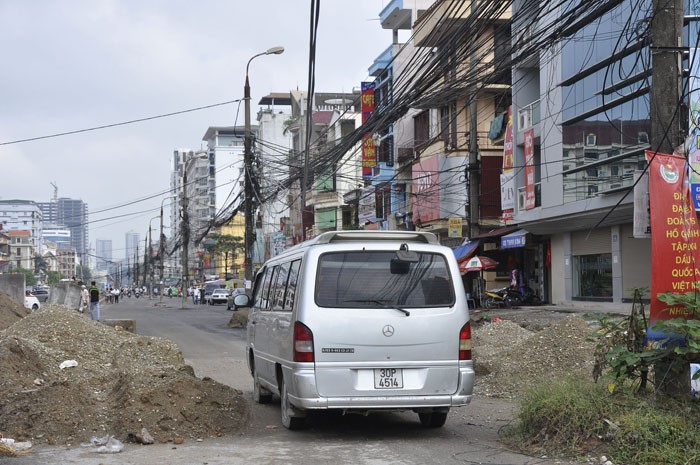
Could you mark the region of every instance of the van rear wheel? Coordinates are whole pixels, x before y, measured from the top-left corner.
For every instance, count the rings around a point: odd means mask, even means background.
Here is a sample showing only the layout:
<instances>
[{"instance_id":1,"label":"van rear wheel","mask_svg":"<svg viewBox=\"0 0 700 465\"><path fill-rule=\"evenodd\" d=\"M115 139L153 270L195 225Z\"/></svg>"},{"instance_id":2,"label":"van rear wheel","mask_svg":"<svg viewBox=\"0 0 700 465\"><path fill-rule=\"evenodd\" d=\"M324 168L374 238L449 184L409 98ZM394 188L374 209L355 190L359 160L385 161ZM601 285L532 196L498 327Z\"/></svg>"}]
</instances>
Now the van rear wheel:
<instances>
[{"instance_id":1,"label":"van rear wheel","mask_svg":"<svg viewBox=\"0 0 700 465\"><path fill-rule=\"evenodd\" d=\"M419 413L419 418L422 426L427 427L434 428L441 427L445 424L448 412L433 412L431 413Z\"/></svg>"},{"instance_id":2,"label":"van rear wheel","mask_svg":"<svg viewBox=\"0 0 700 465\"><path fill-rule=\"evenodd\" d=\"M298 410L290 404L286 384L282 378L280 388L281 410L281 417L283 426L290 430L297 430L302 429L307 425L306 418L301 416L295 416L299 414Z\"/></svg>"}]
</instances>

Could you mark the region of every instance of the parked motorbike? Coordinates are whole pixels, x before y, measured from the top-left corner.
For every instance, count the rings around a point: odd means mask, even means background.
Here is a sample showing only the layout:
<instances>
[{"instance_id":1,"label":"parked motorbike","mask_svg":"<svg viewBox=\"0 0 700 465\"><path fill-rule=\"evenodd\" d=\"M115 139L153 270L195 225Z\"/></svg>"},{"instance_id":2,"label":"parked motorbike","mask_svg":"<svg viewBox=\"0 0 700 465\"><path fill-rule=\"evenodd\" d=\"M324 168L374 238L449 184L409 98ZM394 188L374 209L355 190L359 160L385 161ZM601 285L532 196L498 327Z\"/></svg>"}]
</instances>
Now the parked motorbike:
<instances>
[{"instance_id":1,"label":"parked motorbike","mask_svg":"<svg viewBox=\"0 0 700 465\"><path fill-rule=\"evenodd\" d=\"M482 304L486 309L499 308L511 308L511 301L507 297L507 290L510 288L504 288L484 291L484 294L482 298Z\"/></svg>"},{"instance_id":2,"label":"parked motorbike","mask_svg":"<svg viewBox=\"0 0 700 465\"><path fill-rule=\"evenodd\" d=\"M510 302L511 306L518 306L522 305L531 306L537 306L542 304L542 302L533 289L529 287L525 287L523 292L517 289L513 289L509 287L506 290L505 298Z\"/></svg>"}]
</instances>

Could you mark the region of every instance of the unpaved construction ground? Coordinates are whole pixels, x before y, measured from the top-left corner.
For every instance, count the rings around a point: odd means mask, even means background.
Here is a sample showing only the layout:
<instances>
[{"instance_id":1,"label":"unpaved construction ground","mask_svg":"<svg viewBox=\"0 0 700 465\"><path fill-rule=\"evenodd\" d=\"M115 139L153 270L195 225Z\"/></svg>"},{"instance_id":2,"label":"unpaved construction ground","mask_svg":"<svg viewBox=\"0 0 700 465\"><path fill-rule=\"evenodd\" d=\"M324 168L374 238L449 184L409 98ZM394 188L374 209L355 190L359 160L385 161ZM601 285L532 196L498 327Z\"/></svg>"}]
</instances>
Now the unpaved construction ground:
<instances>
[{"instance_id":1,"label":"unpaved construction ground","mask_svg":"<svg viewBox=\"0 0 700 465\"><path fill-rule=\"evenodd\" d=\"M85 443L94 438L113 436L123 441L136 438L144 427L160 443L231 436L240 433L246 423L249 407L241 392L207 378L199 379L185 363L181 352L175 343L167 339L139 336L91 320L85 315L63 307L47 305L40 311L30 315L0 294L0 433L20 441L32 441L35 445L50 444L64 445ZM543 309L487 313L474 312L473 337L476 374L475 402L484 397L512 399L535 383L568 376L589 377L592 364L593 344L586 339L592 332L591 323L579 315L558 313ZM60 369L61 363L75 359L77 366Z\"/></svg>"}]
</instances>

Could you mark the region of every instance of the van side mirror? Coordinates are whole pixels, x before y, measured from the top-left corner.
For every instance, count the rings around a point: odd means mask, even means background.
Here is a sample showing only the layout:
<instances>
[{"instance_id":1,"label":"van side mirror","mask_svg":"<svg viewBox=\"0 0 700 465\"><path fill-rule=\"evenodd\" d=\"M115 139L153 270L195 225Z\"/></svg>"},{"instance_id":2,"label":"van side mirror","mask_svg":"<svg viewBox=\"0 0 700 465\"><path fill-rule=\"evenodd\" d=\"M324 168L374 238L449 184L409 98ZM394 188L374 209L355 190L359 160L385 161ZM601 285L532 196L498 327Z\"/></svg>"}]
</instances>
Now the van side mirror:
<instances>
[{"instance_id":1,"label":"van side mirror","mask_svg":"<svg viewBox=\"0 0 700 465\"><path fill-rule=\"evenodd\" d=\"M246 307L250 307L252 303L252 299L246 294L239 294L235 296L234 295L233 302L235 308Z\"/></svg>"}]
</instances>

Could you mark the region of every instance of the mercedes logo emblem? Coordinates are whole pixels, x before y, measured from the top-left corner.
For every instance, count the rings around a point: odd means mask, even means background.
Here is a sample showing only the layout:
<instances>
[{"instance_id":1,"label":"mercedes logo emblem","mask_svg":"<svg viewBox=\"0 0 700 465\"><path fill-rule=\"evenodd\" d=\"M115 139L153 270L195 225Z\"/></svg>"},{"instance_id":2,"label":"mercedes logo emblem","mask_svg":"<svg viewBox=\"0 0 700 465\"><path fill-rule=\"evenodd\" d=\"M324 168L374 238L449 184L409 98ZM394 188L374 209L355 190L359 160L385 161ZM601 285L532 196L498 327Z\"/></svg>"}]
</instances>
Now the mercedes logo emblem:
<instances>
[{"instance_id":1,"label":"mercedes logo emblem","mask_svg":"<svg viewBox=\"0 0 700 465\"><path fill-rule=\"evenodd\" d=\"M394 327L390 325L387 325L383 327L382 331L383 335L387 337L391 337L394 333Z\"/></svg>"}]
</instances>

